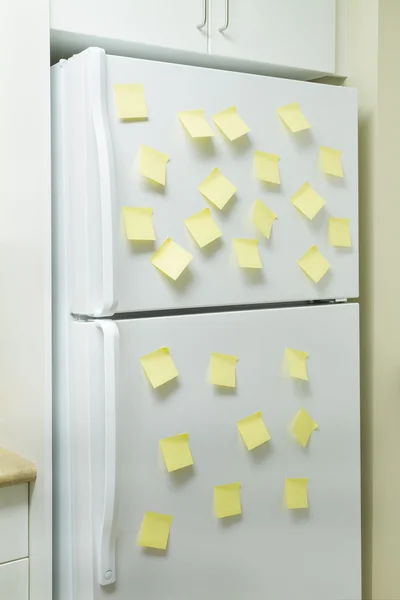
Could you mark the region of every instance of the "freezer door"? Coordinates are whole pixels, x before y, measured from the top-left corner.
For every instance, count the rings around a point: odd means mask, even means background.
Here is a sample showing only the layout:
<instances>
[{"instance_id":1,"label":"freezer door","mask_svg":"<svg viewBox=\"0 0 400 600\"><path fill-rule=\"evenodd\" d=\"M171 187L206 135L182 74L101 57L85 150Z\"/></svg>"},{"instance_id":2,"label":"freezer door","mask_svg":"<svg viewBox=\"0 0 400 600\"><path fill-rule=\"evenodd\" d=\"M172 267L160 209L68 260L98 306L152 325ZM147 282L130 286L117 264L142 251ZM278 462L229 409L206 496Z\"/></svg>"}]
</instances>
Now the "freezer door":
<instances>
[{"instance_id":1,"label":"freezer door","mask_svg":"<svg viewBox=\"0 0 400 600\"><path fill-rule=\"evenodd\" d=\"M360 600L361 594L360 470L358 305L348 305L277 309L141 319L111 322L108 336L95 322L72 325L78 384L71 387L75 409L74 436L74 517L76 600L124 600L128 598L178 600L269 598L276 600ZM173 516L167 551L142 548L136 543L143 516L149 511ZM179 374L173 381L153 390L142 369L139 358L161 347L168 347ZM168 474L160 453L159 439L187 432L194 465ZM213 509L213 486L240 482L242 516L217 519ZM212 351L238 356L235 388L216 387L209 382L209 364ZM271 440L249 452L237 432L237 421L260 410ZM288 510L284 502L285 478L308 478L308 509ZM290 423L302 407L318 425L306 448L301 447L290 432ZM285 347L307 352L308 381L290 378L285 368ZM104 387L110 365L110 343L120 350L115 355L115 434ZM107 546L115 560L115 582L108 585L104 578L102 553ZM112 545L104 544L104 517L108 507ZM115 501L108 485L114 455L116 460Z\"/></svg>"},{"instance_id":2,"label":"freezer door","mask_svg":"<svg viewBox=\"0 0 400 600\"><path fill-rule=\"evenodd\" d=\"M105 55L100 49L90 49L55 67L62 71L62 78L54 80L58 108L53 118L64 118L63 134L65 149L60 170L64 181L63 192L55 195L55 212L64 202L68 207L65 223L69 227L68 266L70 281L70 310L74 313L97 315L177 308L286 302L358 297L358 227L357 98L354 89ZM121 83L141 83L144 87L149 119L140 121L120 121L116 113L113 86ZM152 266L151 257L168 236L194 257L176 282ZM127 240L124 229L122 207L152 208L156 242L136 243ZM215 167L238 189L235 195L222 211L207 201L196 188ZM208 207L223 237L201 249L186 228L184 219ZM152 182L139 173L139 151L142 144L169 155L165 188ZM252 131L231 143L212 122L212 115L234 104L239 114ZM192 139L177 118L178 112L202 108L216 135L208 139ZM292 205L291 198L307 181L326 203L312 221ZM297 262L314 244L332 266L319 283L314 283L298 266ZM233 238L257 239L263 269L239 268L233 249ZM280 185L264 183L257 178L254 167L255 150L279 155ZM296 101L311 124L311 129L293 134L277 115L276 109ZM329 217L350 219L351 248L332 247L328 239L328 221ZM319 149L321 145L341 151L344 179L327 175L319 167ZM277 215L269 240L258 232L252 221L252 209L257 198ZM58 153L54 155L55 169L60 158Z\"/></svg>"}]
</instances>

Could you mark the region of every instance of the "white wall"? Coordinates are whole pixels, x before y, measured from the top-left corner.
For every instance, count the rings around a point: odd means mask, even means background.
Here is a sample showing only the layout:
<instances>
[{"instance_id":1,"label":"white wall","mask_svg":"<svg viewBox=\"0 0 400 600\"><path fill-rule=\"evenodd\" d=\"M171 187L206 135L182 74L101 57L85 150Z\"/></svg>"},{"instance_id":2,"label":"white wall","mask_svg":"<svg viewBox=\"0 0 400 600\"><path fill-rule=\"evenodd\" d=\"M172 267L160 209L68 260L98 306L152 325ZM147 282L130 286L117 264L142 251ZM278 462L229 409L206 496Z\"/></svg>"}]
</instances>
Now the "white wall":
<instances>
[{"instance_id":1,"label":"white wall","mask_svg":"<svg viewBox=\"0 0 400 600\"><path fill-rule=\"evenodd\" d=\"M32 490L30 501L30 600L51 600L51 289L50 266L50 168L49 55L48 0L2 0L0 5L0 316L0 444L35 462L38 469L38 479Z\"/></svg>"},{"instance_id":2,"label":"white wall","mask_svg":"<svg viewBox=\"0 0 400 600\"><path fill-rule=\"evenodd\" d=\"M400 0L350 0L349 39L349 85L357 86L359 95L360 258L361 360L363 515L363 600L400 600L400 520L399 516L400 478L399 460L400 454L400 271L399 267L400 253L399 151L400 123L397 116L400 103L400 81L397 66L400 59Z\"/></svg>"}]
</instances>

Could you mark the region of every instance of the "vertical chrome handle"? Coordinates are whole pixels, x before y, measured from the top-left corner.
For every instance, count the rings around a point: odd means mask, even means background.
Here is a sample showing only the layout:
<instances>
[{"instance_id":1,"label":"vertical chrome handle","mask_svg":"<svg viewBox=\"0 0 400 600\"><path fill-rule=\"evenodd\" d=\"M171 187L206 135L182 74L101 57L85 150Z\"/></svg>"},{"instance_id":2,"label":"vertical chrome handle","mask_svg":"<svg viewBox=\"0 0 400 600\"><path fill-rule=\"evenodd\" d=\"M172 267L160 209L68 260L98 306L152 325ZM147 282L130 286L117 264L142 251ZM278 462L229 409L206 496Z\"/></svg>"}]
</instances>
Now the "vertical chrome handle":
<instances>
[{"instance_id":1,"label":"vertical chrome handle","mask_svg":"<svg viewBox=\"0 0 400 600\"><path fill-rule=\"evenodd\" d=\"M200 30L204 28L206 26L207 22L207 4L208 0L203 0L203 19L201 23L197 25L197 28Z\"/></svg>"},{"instance_id":2,"label":"vertical chrome handle","mask_svg":"<svg viewBox=\"0 0 400 600\"><path fill-rule=\"evenodd\" d=\"M223 27L219 28L219 32L221 33L227 30L229 26L230 18L230 0L225 0L225 23Z\"/></svg>"},{"instance_id":3,"label":"vertical chrome handle","mask_svg":"<svg viewBox=\"0 0 400 600\"><path fill-rule=\"evenodd\" d=\"M100 532L100 546L98 555L99 565L98 577L100 586L106 586L116 582L115 561L115 522L116 470L116 409L118 377L119 331L117 326L112 320L96 321L97 327L103 332L105 401L104 409L105 413L105 470L103 514Z\"/></svg>"}]
</instances>

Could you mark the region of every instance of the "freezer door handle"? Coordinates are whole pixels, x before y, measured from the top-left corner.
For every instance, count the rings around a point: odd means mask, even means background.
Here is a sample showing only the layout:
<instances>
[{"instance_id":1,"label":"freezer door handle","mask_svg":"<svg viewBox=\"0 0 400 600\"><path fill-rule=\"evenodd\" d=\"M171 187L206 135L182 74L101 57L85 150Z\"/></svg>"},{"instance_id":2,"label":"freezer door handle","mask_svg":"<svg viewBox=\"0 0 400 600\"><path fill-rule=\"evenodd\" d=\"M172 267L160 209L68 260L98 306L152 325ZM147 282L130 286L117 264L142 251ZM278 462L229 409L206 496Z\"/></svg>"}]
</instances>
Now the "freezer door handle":
<instances>
[{"instance_id":1,"label":"freezer door handle","mask_svg":"<svg viewBox=\"0 0 400 600\"><path fill-rule=\"evenodd\" d=\"M104 505L100 536L100 547L98 552L99 562L99 582L102 587L116 582L115 561L115 533L114 529L115 513L116 479L116 404L118 379L117 374L118 365L119 333L117 325L112 321L103 320L96 323L97 327L102 330L104 347L104 369L105 401L104 405L105 413L105 470L104 493Z\"/></svg>"},{"instance_id":2,"label":"freezer door handle","mask_svg":"<svg viewBox=\"0 0 400 600\"><path fill-rule=\"evenodd\" d=\"M94 316L99 317L110 316L116 313L117 302L114 296L114 246L113 235L115 191L115 175L111 136L109 128L106 101L106 55L104 51L98 48L92 48L88 50L89 61L88 82L92 120L96 143L98 163L100 194L101 224L102 254L102 288L103 292L102 305L95 310Z\"/></svg>"}]
</instances>

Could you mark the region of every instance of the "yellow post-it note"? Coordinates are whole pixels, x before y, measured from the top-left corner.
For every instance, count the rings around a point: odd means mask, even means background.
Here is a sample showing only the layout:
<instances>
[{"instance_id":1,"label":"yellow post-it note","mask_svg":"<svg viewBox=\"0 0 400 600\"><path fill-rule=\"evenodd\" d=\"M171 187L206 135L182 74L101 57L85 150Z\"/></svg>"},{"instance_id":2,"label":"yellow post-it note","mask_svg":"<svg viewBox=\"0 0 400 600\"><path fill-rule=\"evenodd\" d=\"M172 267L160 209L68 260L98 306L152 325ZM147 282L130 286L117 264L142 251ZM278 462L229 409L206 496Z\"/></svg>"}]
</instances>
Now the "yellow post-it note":
<instances>
[{"instance_id":1,"label":"yellow post-it note","mask_svg":"<svg viewBox=\"0 0 400 600\"><path fill-rule=\"evenodd\" d=\"M211 355L210 364L210 373L211 383L215 385L235 388L236 384L236 365L238 358L235 356L213 352Z\"/></svg>"},{"instance_id":2,"label":"yellow post-it note","mask_svg":"<svg viewBox=\"0 0 400 600\"><path fill-rule=\"evenodd\" d=\"M278 165L279 157L276 155L256 150L254 153L254 157L257 176L260 180L267 182L276 184L280 184L280 178Z\"/></svg>"},{"instance_id":3,"label":"yellow post-it note","mask_svg":"<svg viewBox=\"0 0 400 600\"><path fill-rule=\"evenodd\" d=\"M242 136L250 132L250 129L238 114L235 106L232 106L214 115L213 120L218 127L227 136L230 141L233 141Z\"/></svg>"},{"instance_id":4,"label":"yellow post-it note","mask_svg":"<svg viewBox=\"0 0 400 600\"><path fill-rule=\"evenodd\" d=\"M192 138L203 138L212 137L215 135L213 131L208 123L204 114L204 110L193 110L189 111L183 112L178 113L178 117L181 122L185 128Z\"/></svg>"},{"instance_id":5,"label":"yellow post-it note","mask_svg":"<svg viewBox=\"0 0 400 600\"><path fill-rule=\"evenodd\" d=\"M221 210L229 201L236 192L236 187L226 178L222 175L218 168L214 168L212 171L203 181L198 187L201 194Z\"/></svg>"},{"instance_id":6,"label":"yellow post-it note","mask_svg":"<svg viewBox=\"0 0 400 600\"><path fill-rule=\"evenodd\" d=\"M197 243L201 248L209 244L220 237L222 236L221 232L212 218L209 207L202 210L189 217L185 220L185 224L190 233Z\"/></svg>"},{"instance_id":7,"label":"yellow post-it note","mask_svg":"<svg viewBox=\"0 0 400 600\"><path fill-rule=\"evenodd\" d=\"M309 123L301 111L298 102L296 102L281 107L277 109L277 112L280 117L289 128L293 132L298 132L311 128Z\"/></svg>"},{"instance_id":8,"label":"yellow post-it note","mask_svg":"<svg viewBox=\"0 0 400 600\"><path fill-rule=\"evenodd\" d=\"M289 369L289 373L291 377L303 380L308 381L308 377L306 364L306 360L308 357L308 353L303 351L297 350L290 348L285 348L285 354Z\"/></svg>"},{"instance_id":9,"label":"yellow post-it note","mask_svg":"<svg viewBox=\"0 0 400 600\"><path fill-rule=\"evenodd\" d=\"M154 254L151 258L151 262L155 267L173 280L177 280L177 279L192 260L193 256L182 247L170 239L172 238L167 238Z\"/></svg>"},{"instance_id":10,"label":"yellow post-it note","mask_svg":"<svg viewBox=\"0 0 400 600\"><path fill-rule=\"evenodd\" d=\"M152 220L152 208L145 208L123 207L122 209L127 239L131 241L153 241L156 239Z\"/></svg>"},{"instance_id":11,"label":"yellow post-it note","mask_svg":"<svg viewBox=\"0 0 400 600\"><path fill-rule=\"evenodd\" d=\"M304 408L301 408L298 412L293 421L292 426L292 431L297 440L302 447L306 447L310 437L313 431L319 427L313 420Z\"/></svg>"},{"instance_id":12,"label":"yellow post-it note","mask_svg":"<svg viewBox=\"0 0 400 600\"><path fill-rule=\"evenodd\" d=\"M320 252L318 251L317 246L313 245L298 261L298 264L303 271L317 284L330 268L330 264Z\"/></svg>"},{"instance_id":13,"label":"yellow post-it note","mask_svg":"<svg viewBox=\"0 0 400 600\"><path fill-rule=\"evenodd\" d=\"M189 437L187 433L181 434L162 439L159 442L161 450L168 472L172 472L189 466L193 465L193 460L189 445Z\"/></svg>"},{"instance_id":14,"label":"yellow post-it note","mask_svg":"<svg viewBox=\"0 0 400 600\"><path fill-rule=\"evenodd\" d=\"M307 490L308 478L287 478L285 482L285 490L286 504L288 509L303 509L308 508L308 501Z\"/></svg>"},{"instance_id":15,"label":"yellow post-it note","mask_svg":"<svg viewBox=\"0 0 400 600\"><path fill-rule=\"evenodd\" d=\"M258 249L258 240L251 239L235 238L233 241L233 246L236 257L240 267L243 268L247 268L262 269L262 264Z\"/></svg>"},{"instance_id":16,"label":"yellow post-it note","mask_svg":"<svg viewBox=\"0 0 400 600\"><path fill-rule=\"evenodd\" d=\"M114 92L114 98L118 117L122 120L147 119L148 115L144 92L143 84L114 84L113 88Z\"/></svg>"},{"instance_id":17,"label":"yellow post-it note","mask_svg":"<svg viewBox=\"0 0 400 600\"><path fill-rule=\"evenodd\" d=\"M217 518L223 518L242 514L241 513L240 488L240 483L233 483L229 484L214 486L214 509Z\"/></svg>"},{"instance_id":18,"label":"yellow post-it note","mask_svg":"<svg viewBox=\"0 0 400 600\"><path fill-rule=\"evenodd\" d=\"M167 547L171 524L173 516L151 512L146 512L143 519L139 536L139 545L145 547L166 550Z\"/></svg>"},{"instance_id":19,"label":"yellow post-it note","mask_svg":"<svg viewBox=\"0 0 400 600\"><path fill-rule=\"evenodd\" d=\"M162 185L165 186L166 182L166 166L169 159L168 155L153 149L142 144L140 148L139 167L140 173L145 177Z\"/></svg>"},{"instance_id":20,"label":"yellow post-it note","mask_svg":"<svg viewBox=\"0 0 400 600\"><path fill-rule=\"evenodd\" d=\"M338 177L343 178L343 171L341 163L341 159L342 151L334 149L323 146L320 146L320 164L323 171L328 174Z\"/></svg>"},{"instance_id":21,"label":"yellow post-it note","mask_svg":"<svg viewBox=\"0 0 400 600\"><path fill-rule=\"evenodd\" d=\"M294 195L291 199L292 204L302 213L311 220L314 218L324 205L325 203L324 199L315 191L311 187L308 182L300 187L300 188Z\"/></svg>"},{"instance_id":22,"label":"yellow post-it note","mask_svg":"<svg viewBox=\"0 0 400 600\"><path fill-rule=\"evenodd\" d=\"M328 218L328 230L329 240L331 245L337 247L350 247L352 246L350 234L350 219L338 218Z\"/></svg>"},{"instance_id":23,"label":"yellow post-it note","mask_svg":"<svg viewBox=\"0 0 400 600\"><path fill-rule=\"evenodd\" d=\"M277 218L277 215L266 206L263 202L256 198L253 208L253 218L252 216L253 223L258 230L268 239L270 238L271 231L274 220Z\"/></svg>"},{"instance_id":24,"label":"yellow post-it note","mask_svg":"<svg viewBox=\"0 0 400 600\"><path fill-rule=\"evenodd\" d=\"M263 421L261 412L257 412L237 422L237 426L241 436L248 450L251 450L270 440L271 438Z\"/></svg>"},{"instance_id":25,"label":"yellow post-it note","mask_svg":"<svg viewBox=\"0 0 400 600\"><path fill-rule=\"evenodd\" d=\"M153 387L156 388L164 384L178 376L178 372L169 351L168 347L163 347L141 357L140 361L145 373Z\"/></svg>"}]
</instances>

